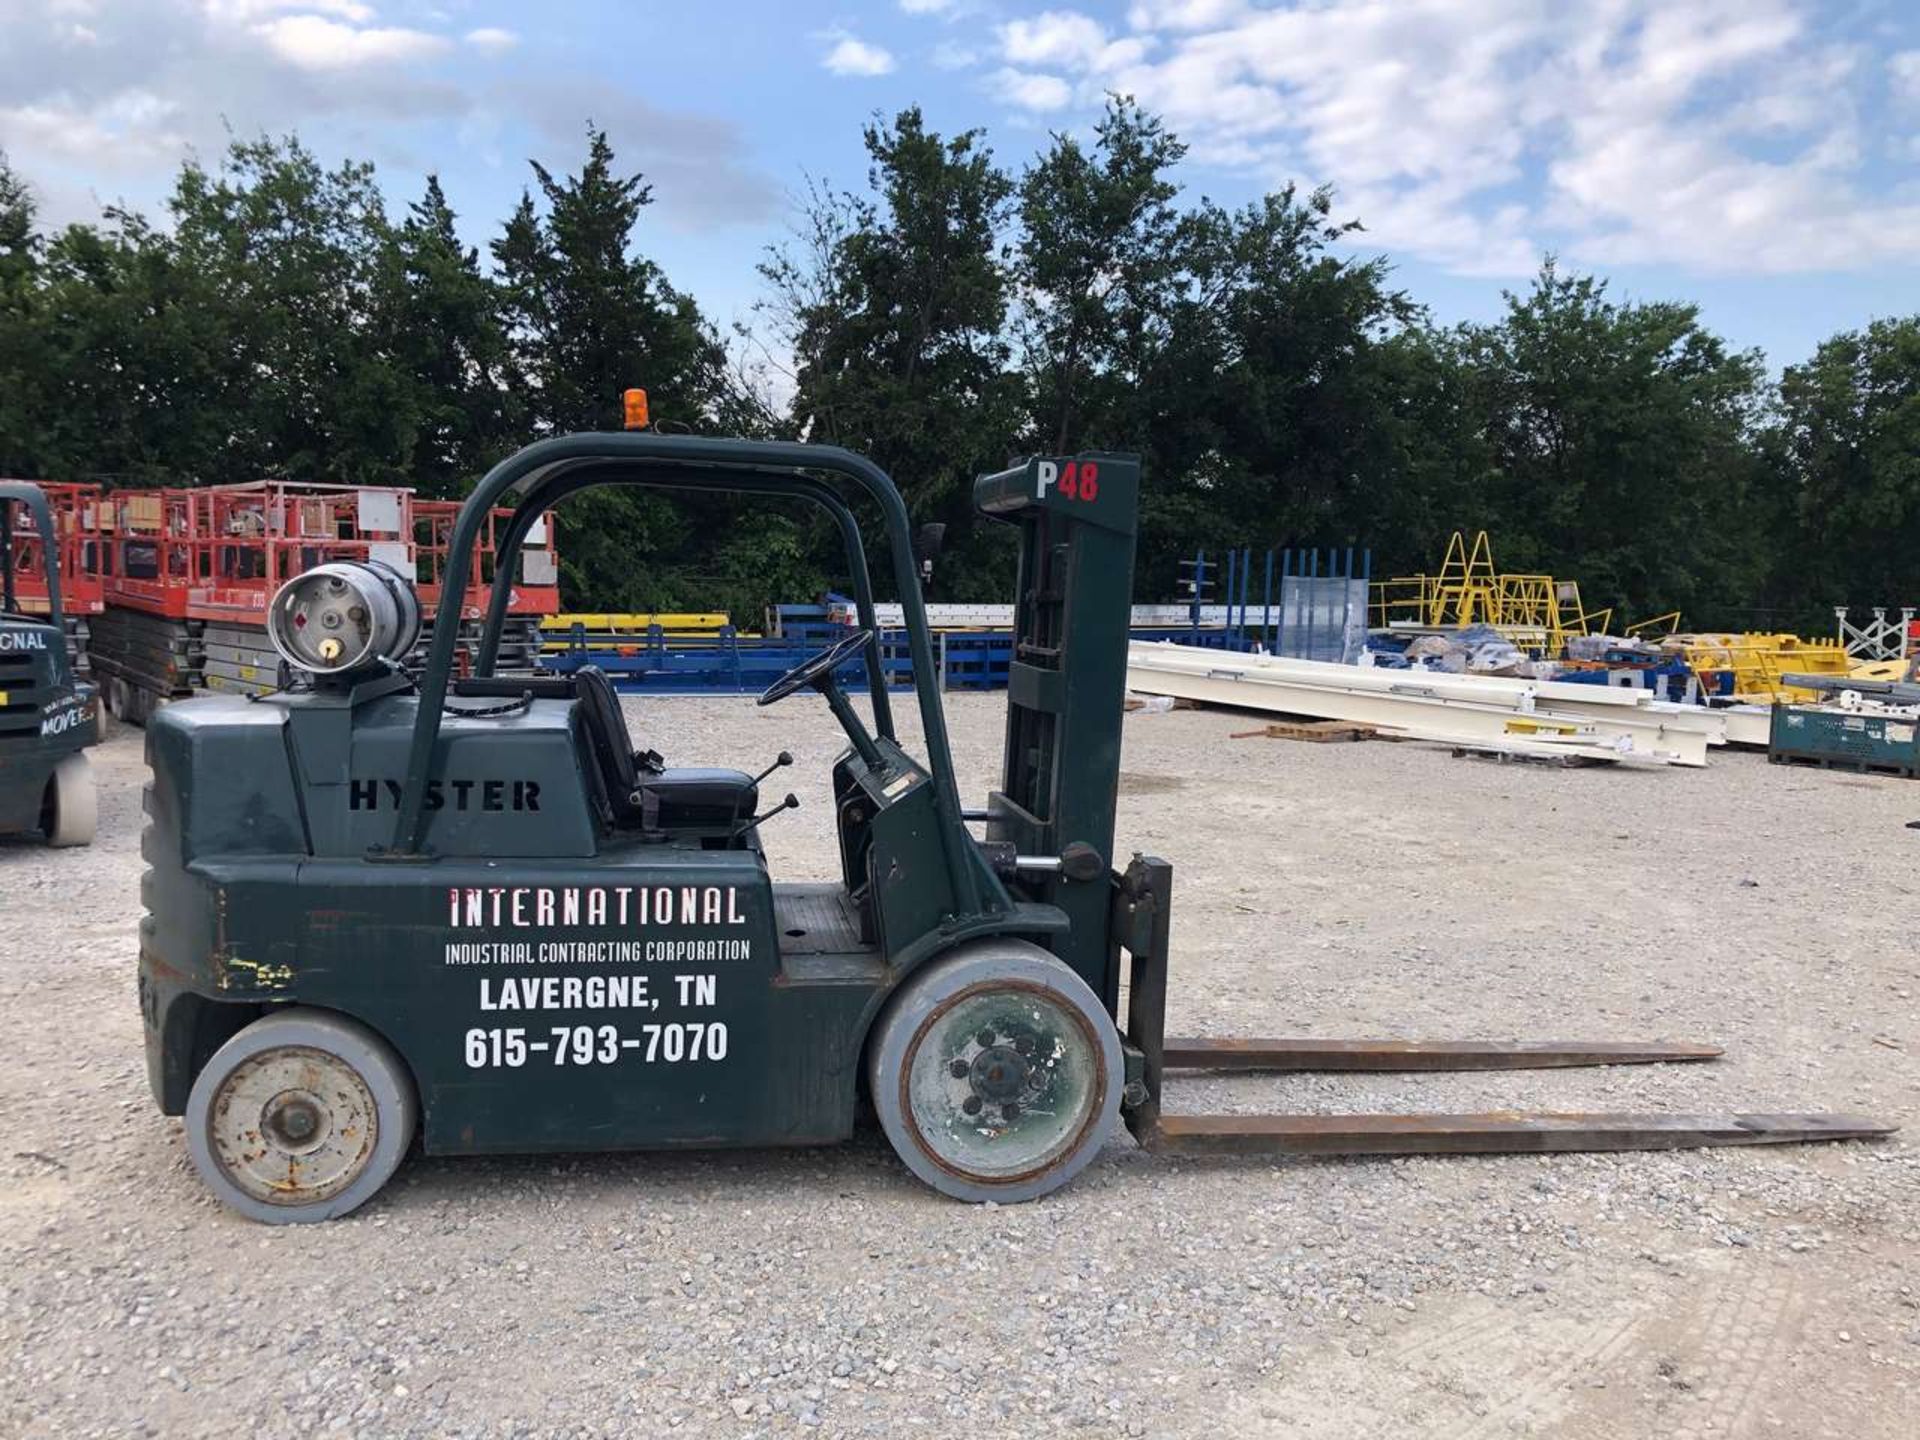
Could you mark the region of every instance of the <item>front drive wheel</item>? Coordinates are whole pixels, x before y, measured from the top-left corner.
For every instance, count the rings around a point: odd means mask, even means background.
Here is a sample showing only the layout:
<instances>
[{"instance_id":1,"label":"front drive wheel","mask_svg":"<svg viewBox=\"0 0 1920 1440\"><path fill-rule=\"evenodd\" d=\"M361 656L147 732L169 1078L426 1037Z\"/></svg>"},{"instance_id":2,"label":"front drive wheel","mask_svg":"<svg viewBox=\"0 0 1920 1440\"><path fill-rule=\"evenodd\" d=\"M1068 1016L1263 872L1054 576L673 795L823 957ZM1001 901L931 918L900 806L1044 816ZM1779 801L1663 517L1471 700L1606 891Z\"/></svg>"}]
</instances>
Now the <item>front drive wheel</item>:
<instances>
[{"instance_id":1,"label":"front drive wheel","mask_svg":"<svg viewBox=\"0 0 1920 1440\"><path fill-rule=\"evenodd\" d=\"M883 1129L907 1167L938 1191L964 1201L1009 1204L1038 1198L1067 1183L1095 1157L1117 1120L1123 1083L1123 1057L1114 1024L1086 983L1052 955L1024 941L999 939L968 946L932 962L901 986L876 1024L868 1052L868 1080Z\"/></svg>"},{"instance_id":2,"label":"front drive wheel","mask_svg":"<svg viewBox=\"0 0 1920 1440\"><path fill-rule=\"evenodd\" d=\"M364 1203L388 1180L411 1144L417 1123L417 1102L410 1072L392 1048L368 1027L340 1015L299 1007L276 1012L248 1025L217 1050L195 1080L185 1113L188 1147L196 1170L220 1199L250 1218L269 1224L310 1223L345 1215Z\"/></svg>"}]
</instances>

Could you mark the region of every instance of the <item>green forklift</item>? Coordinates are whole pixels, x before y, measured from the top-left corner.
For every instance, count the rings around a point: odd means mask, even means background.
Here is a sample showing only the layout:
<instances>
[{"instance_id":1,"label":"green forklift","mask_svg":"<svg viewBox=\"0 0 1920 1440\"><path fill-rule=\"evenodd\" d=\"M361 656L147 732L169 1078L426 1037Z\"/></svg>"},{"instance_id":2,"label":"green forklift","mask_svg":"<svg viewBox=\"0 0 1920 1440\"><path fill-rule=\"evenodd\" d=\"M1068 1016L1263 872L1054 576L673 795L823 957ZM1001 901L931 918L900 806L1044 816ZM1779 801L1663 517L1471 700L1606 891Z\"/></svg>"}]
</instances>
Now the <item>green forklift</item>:
<instances>
[{"instance_id":1,"label":"green forklift","mask_svg":"<svg viewBox=\"0 0 1920 1440\"><path fill-rule=\"evenodd\" d=\"M261 698L211 697L162 710L151 722L139 980L151 1089L163 1113L183 1116L191 1161L217 1196L257 1221L305 1223L347 1213L377 1192L417 1141L427 1155L829 1145L871 1113L910 1172L958 1200L1015 1203L1048 1194L1086 1167L1123 1122L1145 1148L1198 1153L1357 1154L1625 1149L1881 1136L1891 1127L1838 1115L1205 1116L1162 1110L1166 1071L1477 1069L1711 1058L1708 1046L1169 1039L1164 1035L1173 871L1149 855L1116 863L1113 832L1140 470L1133 456L1038 457L975 482L974 505L1019 533L1016 628L1000 788L970 807L956 785L908 512L887 475L842 448L635 431L556 437L528 446L484 476L458 516L442 604L467 595L474 542L493 507L511 498L474 673L455 679L455 629L439 627L418 675L402 668L420 622L410 583L376 564L326 564L289 582L272 601L268 632L299 683ZM761 837L767 822L796 801L763 804L763 773L680 763L676 736L632 735L607 675L589 666L565 677L496 673L516 549L550 508L584 488L743 494L822 507L841 535L859 624L762 693L764 706L816 695L846 736L830 777L841 874L833 883L776 882ZM913 695L889 694L856 503L878 513L911 656ZM896 697L918 709L917 745L895 725Z\"/></svg>"},{"instance_id":2,"label":"green forklift","mask_svg":"<svg viewBox=\"0 0 1920 1440\"><path fill-rule=\"evenodd\" d=\"M0 480L0 836L34 835L55 847L87 846L95 836L98 798L86 749L100 738L100 713L96 688L78 679L68 647L61 594L56 526L43 491L28 482ZM47 605L45 615L28 614L20 599L15 547L16 506L32 521L39 545Z\"/></svg>"}]
</instances>

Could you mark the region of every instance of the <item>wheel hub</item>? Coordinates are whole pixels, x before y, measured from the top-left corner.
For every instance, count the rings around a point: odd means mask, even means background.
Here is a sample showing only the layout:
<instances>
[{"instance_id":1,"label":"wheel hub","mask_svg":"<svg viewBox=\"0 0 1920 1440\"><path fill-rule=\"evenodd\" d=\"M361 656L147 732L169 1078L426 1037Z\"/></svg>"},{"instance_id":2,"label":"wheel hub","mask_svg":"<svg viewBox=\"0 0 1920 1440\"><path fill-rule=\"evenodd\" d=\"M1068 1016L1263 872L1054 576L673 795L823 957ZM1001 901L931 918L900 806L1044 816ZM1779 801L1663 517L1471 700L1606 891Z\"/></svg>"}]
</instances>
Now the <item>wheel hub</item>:
<instances>
[{"instance_id":1,"label":"wheel hub","mask_svg":"<svg viewBox=\"0 0 1920 1440\"><path fill-rule=\"evenodd\" d=\"M277 1205L304 1205L330 1198L354 1183L372 1156L378 1134L377 1105L363 1078L339 1057L313 1047L289 1046L261 1052L236 1067L223 1081L208 1111L209 1148L215 1160L239 1188L256 1200Z\"/></svg>"},{"instance_id":2,"label":"wheel hub","mask_svg":"<svg viewBox=\"0 0 1920 1440\"><path fill-rule=\"evenodd\" d=\"M330 1116L323 1101L303 1090L284 1091L272 1098L262 1110L260 1124L261 1132L280 1149L289 1153L309 1153L324 1143L330 1128Z\"/></svg>"},{"instance_id":3,"label":"wheel hub","mask_svg":"<svg viewBox=\"0 0 1920 1440\"><path fill-rule=\"evenodd\" d=\"M1009 986L963 995L926 1021L909 1074L909 1103L922 1146L941 1166L981 1179L1013 1181L1041 1171L1071 1149L1098 1108L1100 1091L1099 1050L1080 1018L1047 993Z\"/></svg>"},{"instance_id":4,"label":"wheel hub","mask_svg":"<svg viewBox=\"0 0 1920 1440\"><path fill-rule=\"evenodd\" d=\"M983 1103L1002 1106L1009 1102L1016 1102L1025 1096L1032 1080L1032 1068L1024 1057L1010 1045L997 1044L978 1052L968 1068L968 1076L973 1092Z\"/></svg>"}]
</instances>

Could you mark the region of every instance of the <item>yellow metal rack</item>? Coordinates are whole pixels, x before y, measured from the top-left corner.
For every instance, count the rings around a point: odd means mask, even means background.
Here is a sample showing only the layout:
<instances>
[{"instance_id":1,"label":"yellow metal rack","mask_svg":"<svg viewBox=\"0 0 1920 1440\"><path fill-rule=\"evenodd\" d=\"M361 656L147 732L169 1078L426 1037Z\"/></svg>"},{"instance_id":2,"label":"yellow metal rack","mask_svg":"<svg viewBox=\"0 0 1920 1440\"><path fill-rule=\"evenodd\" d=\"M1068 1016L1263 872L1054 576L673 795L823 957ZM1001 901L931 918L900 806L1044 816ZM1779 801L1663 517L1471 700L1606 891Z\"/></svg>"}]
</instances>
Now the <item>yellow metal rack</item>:
<instances>
[{"instance_id":1,"label":"yellow metal rack","mask_svg":"<svg viewBox=\"0 0 1920 1440\"><path fill-rule=\"evenodd\" d=\"M1388 578L1374 583L1371 609L1374 626L1435 630L1488 624L1522 648L1551 656L1561 654L1569 637L1605 632L1612 611L1585 612L1577 582L1557 580L1550 575L1497 572L1487 532L1478 532L1469 546L1464 532L1454 532L1439 573Z\"/></svg>"},{"instance_id":2,"label":"yellow metal rack","mask_svg":"<svg viewBox=\"0 0 1920 1440\"><path fill-rule=\"evenodd\" d=\"M1758 703L1812 701L1821 697L1815 692L1783 683L1783 676L1790 673L1848 675L1853 666L1844 646L1833 641L1811 641L1786 633L1675 634L1662 643L1679 648L1709 694L1729 694L1740 700Z\"/></svg>"}]
</instances>

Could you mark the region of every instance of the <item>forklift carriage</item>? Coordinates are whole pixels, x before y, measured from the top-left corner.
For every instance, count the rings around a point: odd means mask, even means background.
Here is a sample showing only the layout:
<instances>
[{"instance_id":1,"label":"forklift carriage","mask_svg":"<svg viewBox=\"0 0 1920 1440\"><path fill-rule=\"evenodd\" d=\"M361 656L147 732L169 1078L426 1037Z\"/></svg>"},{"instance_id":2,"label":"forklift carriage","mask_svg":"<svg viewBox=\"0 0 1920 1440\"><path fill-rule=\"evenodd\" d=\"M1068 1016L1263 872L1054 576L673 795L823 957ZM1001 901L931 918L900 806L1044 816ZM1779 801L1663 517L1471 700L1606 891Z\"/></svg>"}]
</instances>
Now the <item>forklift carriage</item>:
<instances>
[{"instance_id":1,"label":"forklift carriage","mask_svg":"<svg viewBox=\"0 0 1920 1440\"><path fill-rule=\"evenodd\" d=\"M1009 1203L1049 1193L1090 1163L1122 1116L1143 1145L1192 1151L1350 1153L1637 1148L1880 1135L1888 1128L1848 1116L1180 1116L1161 1113L1163 1070L1502 1068L1710 1058L1709 1046L1164 1039L1172 869L1150 856L1111 867L1139 469L1129 455L1038 458L975 482L974 505L1021 533L1002 783L981 809L964 808L955 781L907 511L892 481L862 456L824 446L621 432L560 437L529 446L488 473L459 513L443 579L448 604L466 597L473 544L494 505L513 492L474 676L454 680L455 627L439 626L418 680L400 667L419 617L409 586L372 565L331 565L292 580L273 601L269 633L308 683L260 698L214 697L164 709L152 723L139 976L151 1085L163 1112L183 1116L194 1164L219 1196L251 1217L280 1224L339 1216L377 1192L418 1136L431 1155L826 1144L850 1135L863 1094L908 1169L949 1196ZM630 733L611 682L592 666L564 678L494 673L518 547L554 503L604 484L802 499L829 512L845 547L860 625L766 689L761 704L816 690L848 736L831 776L842 878L826 885L772 881L762 843L760 791L763 774L672 764ZM924 753L910 753L894 727L862 537L842 486L879 507L910 648ZM841 680L863 656L872 724L848 701Z\"/></svg>"}]
</instances>

